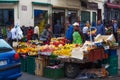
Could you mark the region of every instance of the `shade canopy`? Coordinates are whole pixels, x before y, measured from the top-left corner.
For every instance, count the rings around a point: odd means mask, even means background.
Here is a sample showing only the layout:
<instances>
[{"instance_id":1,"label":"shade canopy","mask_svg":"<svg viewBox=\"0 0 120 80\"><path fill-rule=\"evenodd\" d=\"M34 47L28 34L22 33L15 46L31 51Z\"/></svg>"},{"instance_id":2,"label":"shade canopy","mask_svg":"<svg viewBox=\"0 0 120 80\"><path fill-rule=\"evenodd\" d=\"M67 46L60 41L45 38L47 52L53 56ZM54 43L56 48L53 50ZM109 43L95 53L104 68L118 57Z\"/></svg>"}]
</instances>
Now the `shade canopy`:
<instances>
[{"instance_id":1,"label":"shade canopy","mask_svg":"<svg viewBox=\"0 0 120 80\"><path fill-rule=\"evenodd\" d=\"M18 0L0 0L0 3L18 3L20 1Z\"/></svg>"},{"instance_id":2,"label":"shade canopy","mask_svg":"<svg viewBox=\"0 0 120 80\"><path fill-rule=\"evenodd\" d=\"M33 2L31 3L35 5L46 6L51 6L53 5L49 3L37 2Z\"/></svg>"}]
</instances>

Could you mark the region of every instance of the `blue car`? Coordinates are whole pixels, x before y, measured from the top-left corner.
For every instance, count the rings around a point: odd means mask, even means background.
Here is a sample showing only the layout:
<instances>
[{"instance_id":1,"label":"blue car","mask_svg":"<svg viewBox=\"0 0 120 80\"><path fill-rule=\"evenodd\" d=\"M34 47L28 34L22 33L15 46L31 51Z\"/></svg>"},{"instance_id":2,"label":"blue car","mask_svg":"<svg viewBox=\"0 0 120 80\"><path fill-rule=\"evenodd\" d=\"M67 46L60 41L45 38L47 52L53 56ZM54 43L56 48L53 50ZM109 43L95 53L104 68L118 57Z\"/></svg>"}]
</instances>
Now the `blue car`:
<instances>
[{"instance_id":1,"label":"blue car","mask_svg":"<svg viewBox=\"0 0 120 80\"><path fill-rule=\"evenodd\" d=\"M0 39L0 80L18 80L16 79L22 75L20 67L21 63L20 64L20 59L19 54L15 52L15 51L4 39Z\"/></svg>"}]
</instances>

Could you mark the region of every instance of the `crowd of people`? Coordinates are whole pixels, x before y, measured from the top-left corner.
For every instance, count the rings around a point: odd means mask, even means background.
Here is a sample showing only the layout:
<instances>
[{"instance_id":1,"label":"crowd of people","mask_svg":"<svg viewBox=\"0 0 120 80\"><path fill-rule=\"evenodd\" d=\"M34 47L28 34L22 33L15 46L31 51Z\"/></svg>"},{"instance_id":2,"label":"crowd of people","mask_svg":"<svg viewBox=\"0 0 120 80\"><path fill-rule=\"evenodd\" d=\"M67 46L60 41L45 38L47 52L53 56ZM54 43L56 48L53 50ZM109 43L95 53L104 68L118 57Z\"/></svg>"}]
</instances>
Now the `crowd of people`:
<instances>
[{"instance_id":1,"label":"crowd of people","mask_svg":"<svg viewBox=\"0 0 120 80\"><path fill-rule=\"evenodd\" d=\"M96 35L100 34L102 35L113 34L114 34L114 36L116 40L117 41L118 41L117 38L118 24L116 20L112 20L111 23L112 24L106 25L104 23L103 24L101 20L98 20L97 23L97 25L93 27L91 25L89 21L86 21L85 25L82 29L80 26L80 23L76 22L72 24L68 21L67 20L65 24L66 28L65 34L64 36L67 40L68 43L83 44L86 40L90 40L90 31L92 31L95 33L91 33L93 39ZM43 44L49 44L50 41L52 37L55 37L53 33L52 26L50 24L46 24L44 29L42 33L40 33L39 28L38 26L32 27L33 26L27 27L29 29L25 29L27 28L24 26L20 27L18 32L15 26L11 26L7 27L7 37L6 39L11 46L13 46L12 44L14 43L12 42L17 40L17 36L19 35L21 38L18 39L19 40L24 37L26 36L27 40L41 40L45 43ZM22 31L22 36L21 34L16 34L19 32L21 33ZM60 28L56 28L56 29L56 31L58 31L57 29L59 29ZM59 32L58 32L59 34L61 33ZM58 23L59 25L59 20Z\"/></svg>"},{"instance_id":2,"label":"crowd of people","mask_svg":"<svg viewBox=\"0 0 120 80\"><path fill-rule=\"evenodd\" d=\"M68 28L66 32L66 40L67 38L70 42L71 43L81 44L85 42L86 40L90 40L91 37L93 41L94 39L93 38L99 34L104 35L108 35L113 34L117 43L118 39L117 36L118 36L117 32L119 27L118 26L117 20L112 20L111 23L112 24L106 25L104 23L103 24L101 20L99 20L98 19L97 24L96 26L91 26L90 22L88 20L86 23L84 27L82 28L81 28L79 23L75 22L74 24L70 24L68 21L66 24Z\"/></svg>"}]
</instances>

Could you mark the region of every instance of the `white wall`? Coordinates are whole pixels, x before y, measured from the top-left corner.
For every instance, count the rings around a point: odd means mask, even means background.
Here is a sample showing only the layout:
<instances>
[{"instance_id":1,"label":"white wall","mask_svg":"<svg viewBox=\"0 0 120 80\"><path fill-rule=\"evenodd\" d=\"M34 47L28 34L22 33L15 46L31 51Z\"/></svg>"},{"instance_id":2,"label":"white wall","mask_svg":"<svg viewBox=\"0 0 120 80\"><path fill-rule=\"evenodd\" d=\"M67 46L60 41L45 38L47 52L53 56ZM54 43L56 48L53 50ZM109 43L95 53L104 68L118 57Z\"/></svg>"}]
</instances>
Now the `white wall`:
<instances>
[{"instance_id":1,"label":"white wall","mask_svg":"<svg viewBox=\"0 0 120 80\"><path fill-rule=\"evenodd\" d=\"M31 26L35 26L34 23L34 9L43 10L47 10L49 14L51 11L50 12L51 7L46 6L34 5L32 3L33 1L36 2L41 2L48 3L50 0L20 0L19 7L19 14L20 12L19 17L20 21L20 25ZM27 10L22 10L22 6L26 6L27 8Z\"/></svg>"}]
</instances>

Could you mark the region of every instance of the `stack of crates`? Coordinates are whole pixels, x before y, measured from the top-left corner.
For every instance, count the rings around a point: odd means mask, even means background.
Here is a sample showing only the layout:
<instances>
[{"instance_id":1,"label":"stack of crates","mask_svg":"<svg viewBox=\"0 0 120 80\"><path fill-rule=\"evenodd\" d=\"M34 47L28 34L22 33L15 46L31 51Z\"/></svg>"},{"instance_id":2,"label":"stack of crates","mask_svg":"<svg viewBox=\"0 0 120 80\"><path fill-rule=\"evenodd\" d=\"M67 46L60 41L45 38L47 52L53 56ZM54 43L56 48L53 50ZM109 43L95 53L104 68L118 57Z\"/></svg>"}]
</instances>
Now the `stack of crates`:
<instances>
[{"instance_id":1,"label":"stack of crates","mask_svg":"<svg viewBox=\"0 0 120 80\"><path fill-rule=\"evenodd\" d=\"M116 76L118 73L118 59L117 50L111 50L110 53L111 54L108 59L108 62L110 66L109 65L108 71L110 76Z\"/></svg>"},{"instance_id":2,"label":"stack of crates","mask_svg":"<svg viewBox=\"0 0 120 80\"><path fill-rule=\"evenodd\" d=\"M32 74L34 75L35 73L35 66L36 68L35 59L37 57L33 57L29 56L27 58L27 73Z\"/></svg>"},{"instance_id":3,"label":"stack of crates","mask_svg":"<svg viewBox=\"0 0 120 80\"><path fill-rule=\"evenodd\" d=\"M21 67L21 71L26 72L27 70L27 58L20 57Z\"/></svg>"}]
</instances>

